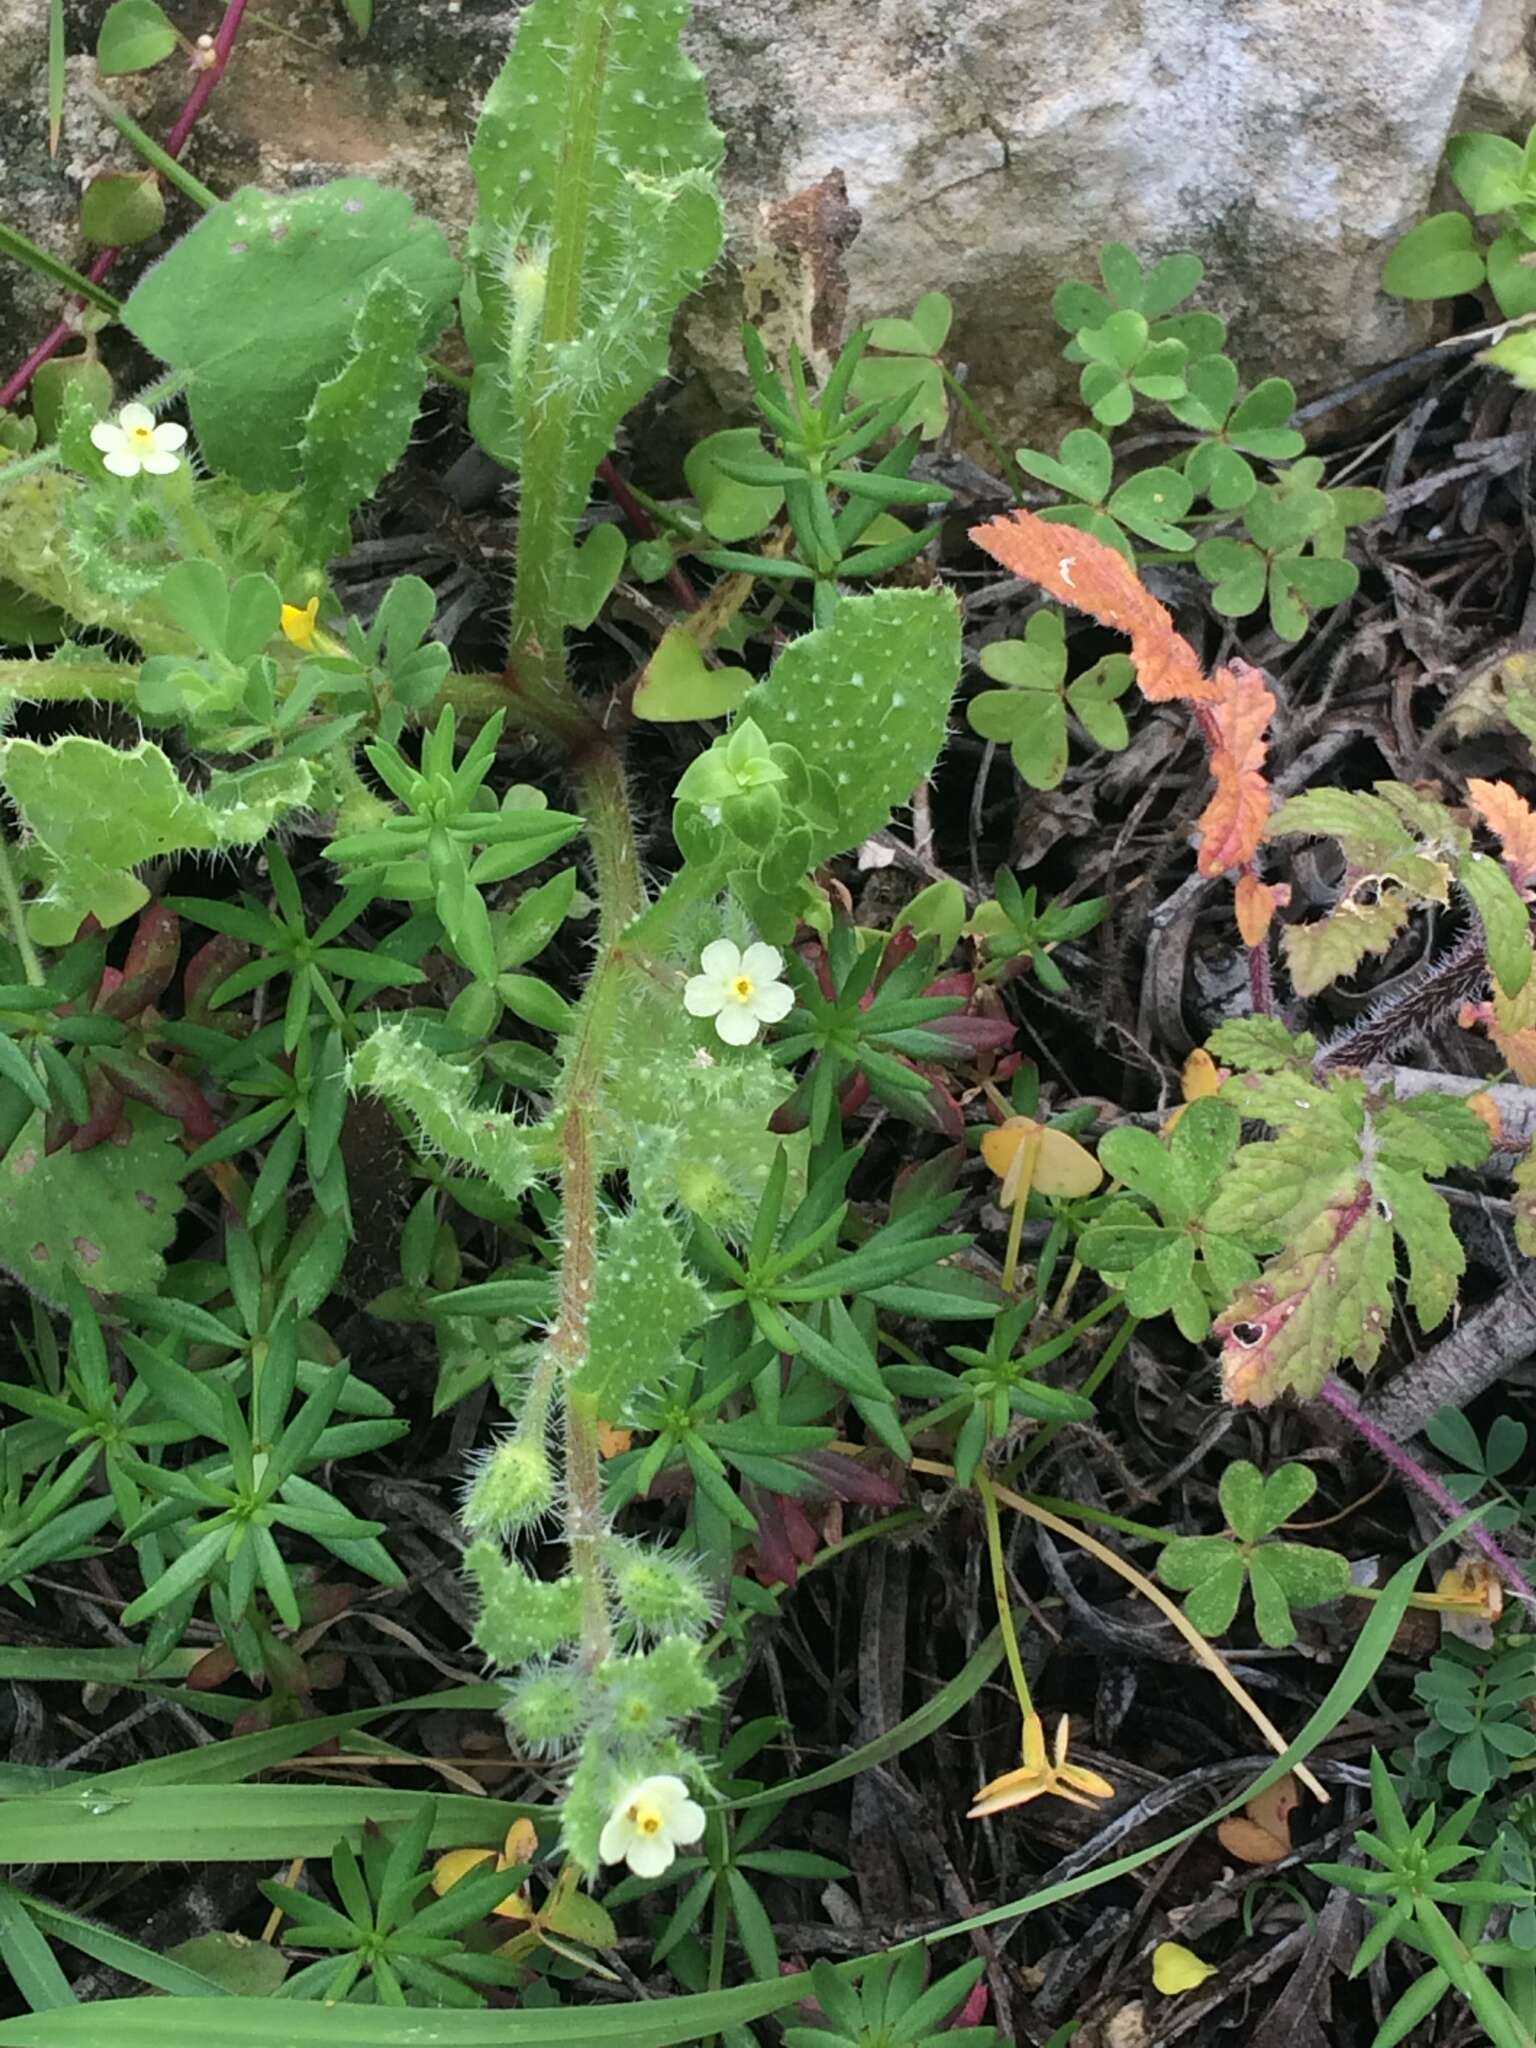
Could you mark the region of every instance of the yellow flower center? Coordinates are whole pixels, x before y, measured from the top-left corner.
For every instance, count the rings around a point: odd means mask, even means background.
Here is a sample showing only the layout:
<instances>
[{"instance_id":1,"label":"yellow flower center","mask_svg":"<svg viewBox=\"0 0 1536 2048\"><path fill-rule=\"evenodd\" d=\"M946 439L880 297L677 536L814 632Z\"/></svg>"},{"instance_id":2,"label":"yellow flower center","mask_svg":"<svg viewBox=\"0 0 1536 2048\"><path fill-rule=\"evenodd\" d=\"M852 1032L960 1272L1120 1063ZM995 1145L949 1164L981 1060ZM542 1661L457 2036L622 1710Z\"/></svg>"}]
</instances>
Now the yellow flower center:
<instances>
[{"instance_id":1,"label":"yellow flower center","mask_svg":"<svg viewBox=\"0 0 1536 2048\"><path fill-rule=\"evenodd\" d=\"M153 451L155 447L155 431L153 426L136 425L129 430L129 438L136 452Z\"/></svg>"},{"instance_id":2,"label":"yellow flower center","mask_svg":"<svg viewBox=\"0 0 1536 2048\"><path fill-rule=\"evenodd\" d=\"M730 984L732 995L737 1001L745 1003L753 996L755 983L745 975L735 976Z\"/></svg>"},{"instance_id":3,"label":"yellow flower center","mask_svg":"<svg viewBox=\"0 0 1536 2048\"><path fill-rule=\"evenodd\" d=\"M662 1813L655 1805L636 1803L631 1805L628 1811L628 1817L634 1826L647 1837L653 1837L662 1832L664 1823Z\"/></svg>"}]
</instances>

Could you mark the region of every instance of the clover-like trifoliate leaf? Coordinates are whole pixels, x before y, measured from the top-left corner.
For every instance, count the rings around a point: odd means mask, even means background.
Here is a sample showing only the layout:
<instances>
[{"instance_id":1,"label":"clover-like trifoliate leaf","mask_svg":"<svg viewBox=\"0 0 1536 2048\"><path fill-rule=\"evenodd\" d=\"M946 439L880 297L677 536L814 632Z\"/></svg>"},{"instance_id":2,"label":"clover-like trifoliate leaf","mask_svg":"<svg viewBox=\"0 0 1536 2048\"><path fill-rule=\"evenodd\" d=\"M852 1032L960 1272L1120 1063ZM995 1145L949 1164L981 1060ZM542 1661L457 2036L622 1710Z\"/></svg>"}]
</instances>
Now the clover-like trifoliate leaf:
<instances>
[{"instance_id":1,"label":"clover-like trifoliate leaf","mask_svg":"<svg viewBox=\"0 0 1536 2048\"><path fill-rule=\"evenodd\" d=\"M1236 1289L1258 1277L1258 1262L1240 1240L1209 1230L1202 1219L1237 1145L1241 1125L1236 1112L1221 1101L1207 1099L1189 1104L1166 1139L1128 1125L1107 1134L1099 1149L1106 1170L1156 1209L1156 1217L1128 1202L1110 1204L1090 1223L1079 1241L1079 1254L1092 1269L1113 1277L1123 1290L1129 1311L1138 1317L1172 1313L1181 1332L1193 1342L1202 1341L1210 1329L1212 1310L1221 1308Z\"/></svg>"},{"instance_id":2,"label":"clover-like trifoliate leaf","mask_svg":"<svg viewBox=\"0 0 1536 2048\"><path fill-rule=\"evenodd\" d=\"M1246 1577L1252 1595L1255 1621L1262 1640L1274 1647L1286 1647L1297 1634L1290 1608L1321 1605L1346 1593L1351 1583L1348 1561L1337 1554L1308 1545L1268 1539L1312 1497L1317 1479L1308 1467L1290 1463L1266 1478L1249 1461L1237 1461L1223 1472L1219 1497L1233 1537L1174 1538L1159 1555L1158 1574L1165 1584L1188 1593L1184 1608L1190 1620L1206 1634L1221 1634L1234 1619Z\"/></svg>"}]
</instances>

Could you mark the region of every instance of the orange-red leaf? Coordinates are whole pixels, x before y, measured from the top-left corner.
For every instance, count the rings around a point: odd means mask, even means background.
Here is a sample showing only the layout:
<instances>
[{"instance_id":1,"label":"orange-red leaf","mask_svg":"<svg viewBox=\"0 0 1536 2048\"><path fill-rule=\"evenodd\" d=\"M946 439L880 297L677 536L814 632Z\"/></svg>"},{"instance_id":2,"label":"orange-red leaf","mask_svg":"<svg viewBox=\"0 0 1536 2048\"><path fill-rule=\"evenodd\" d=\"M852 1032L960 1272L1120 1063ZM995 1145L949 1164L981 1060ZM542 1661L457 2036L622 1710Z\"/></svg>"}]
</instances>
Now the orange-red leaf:
<instances>
[{"instance_id":1,"label":"orange-red leaf","mask_svg":"<svg viewBox=\"0 0 1536 2048\"><path fill-rule=\"evenodd\" d=\"M1196 652L1174 627L1171 617L1119 553L1090 535L1019 510L971 529L970 538L1013 572L1041 586L1059 601L1129 636L1140 690L1151 701L1182 699L1204 703L1217 698L1217 687L1203 674Z\"/></svg>"},{"instance_id":2,"label":"orange-red leaf","mask_svg":"<svg viewBox=\"0 0 1536 2048\"><path fill-rule=\"evenodd\" d=\"M1211 747L1211 772L1217 788L1200 820L1201 845L1198 864L1201 874L1214 876L1249 863L1257 851L1270 813L1271 791L1262 771L1267 754L1267 729L1276 701L1266 686L1262 672L1238 661L1231 669L1219 670L1213 682L1218 700L1200 710L1199 717Z\"/></svg>"},{"instance_id":3,"label":"orange-red leaf","mask_svg":"<svg viewBox=\"0 0 1536 2048\"><path fill-rule=\"evenodd\" d=\"M1536 813L1516 791L1505 783L1469 778L1467 785L1468 794L1482 821L1500 838L1502 858L1516 886L1524 890L1536 875Z\"/></svg>"},{"instance_id":4,"label":"orange-red leaf","mask_svg":"<svg viewBox=\"0 0 1536 2048\"><path fill-rule=\"evenodd\" d=\"M1250 870L1246 870L1239 876L1235 891L1235 910L1240 933L1245 944L1251 948L1264 943L1276 910L1289 902L1291 892L1288 884L1265 884Z\"/></svg>"}]
</instances>

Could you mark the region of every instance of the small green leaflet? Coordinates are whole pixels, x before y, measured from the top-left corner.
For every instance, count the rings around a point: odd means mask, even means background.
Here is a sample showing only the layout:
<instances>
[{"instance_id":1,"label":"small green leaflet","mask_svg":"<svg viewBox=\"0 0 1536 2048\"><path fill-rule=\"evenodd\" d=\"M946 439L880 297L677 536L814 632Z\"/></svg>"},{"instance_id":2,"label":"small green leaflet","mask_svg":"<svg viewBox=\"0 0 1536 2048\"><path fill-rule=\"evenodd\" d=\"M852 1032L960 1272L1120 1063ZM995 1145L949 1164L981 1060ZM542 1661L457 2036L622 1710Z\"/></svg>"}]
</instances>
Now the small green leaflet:
<instances>
[{"instance_id":1,"label":"small green leaflet","mask_svg":"<svg viewBox=\"0 0 1536 2048\"><path fill-rule=\"evenodd\" d=\"M686 1262L677 1232L661 1208L653 1203L638 1203L608 1225L598 1262L588 1328L589 1356L571 1381L573 1394L593 1401L604 1418L617 1419L633 1396L653 1388L676 1370L678 1346L706 1317L708 1306L705 1290Z\"/></svg>"}]
</instances>

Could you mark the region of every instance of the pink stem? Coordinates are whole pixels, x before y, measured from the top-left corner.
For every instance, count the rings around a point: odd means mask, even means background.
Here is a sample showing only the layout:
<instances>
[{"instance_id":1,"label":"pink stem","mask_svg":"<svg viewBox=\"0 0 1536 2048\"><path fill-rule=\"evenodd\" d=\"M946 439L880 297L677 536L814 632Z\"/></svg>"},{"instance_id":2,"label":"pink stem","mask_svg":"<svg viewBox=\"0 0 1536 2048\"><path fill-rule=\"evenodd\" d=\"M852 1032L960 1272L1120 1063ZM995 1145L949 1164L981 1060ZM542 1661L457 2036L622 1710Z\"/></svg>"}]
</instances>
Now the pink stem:
<instances>
[{"instance_id":1,"label":"pink stem","mask_svg":"<svg viewBox=\"0 0 1536 2048\"><path fill-rule=\"evenodd\" d=\"M202 114L226 66L250 0L231 0L215 37L209 63L202 67L166 142L166 153L174 158L179 157ZM64 318L0 388L0 409L9 408L24 393L38 370L80 332L74 318ZM95 283L103 282L122 252L114 246L100 250L85 274Z\"/></svg>"},{"instance_id":2,"label":"pink stem","mask_svg":"<svg viewBox=\"0 0 1536 2048\"><path fill-rule=\"evenodd\" d=\"M1461 1519L1466 1507L1389 1433L1367 1415L1340 1382L1331 1376L1324 1384L1318 1397L1353 1428L1402 1478L1419 1490L1449 1523ZM1463 1533L1499 1571L1511 1591L1536 1610L1536 1593L1516 1563L1479 1522L1473 1521Z\"/></svg>"},{"instance_id":3,"label":"pink stem","mask_svg":"<svg viewBox=\"0 0 1536 2048\"><path fill-rule=\"evenodd\" d=\"M1248 961L1251 1009L1254 1016L1267 1017L1274 1014L1273 986L1271 977L1268 935L1256 946L1248 948Z\"/></svg>"}]
</instances>

